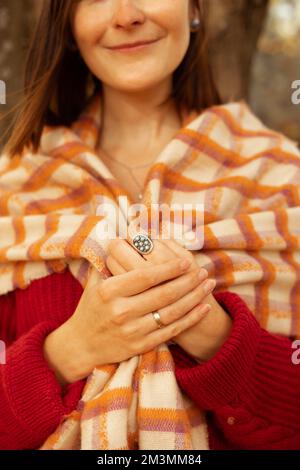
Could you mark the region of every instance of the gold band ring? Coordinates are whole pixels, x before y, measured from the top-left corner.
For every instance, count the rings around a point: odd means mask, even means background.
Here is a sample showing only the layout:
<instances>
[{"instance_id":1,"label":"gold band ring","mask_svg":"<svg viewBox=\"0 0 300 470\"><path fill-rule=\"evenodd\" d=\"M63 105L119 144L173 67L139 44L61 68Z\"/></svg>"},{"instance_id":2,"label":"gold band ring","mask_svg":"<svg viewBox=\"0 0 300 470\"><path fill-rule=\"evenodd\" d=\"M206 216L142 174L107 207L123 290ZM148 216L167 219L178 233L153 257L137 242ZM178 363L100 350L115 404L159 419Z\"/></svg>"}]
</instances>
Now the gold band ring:
<instances>
[{"instance_id":1,"label":"gold band ring","mask_svg":"<svg viewBox=\"0 0 300 470\"><path fill-rule=\"evenodd\" d=\"M161 318L159 312L155 311L157 312L153 312L152 315L159 328L163 328L165 325L162 323Z\"/></svg>"}]
</instances>

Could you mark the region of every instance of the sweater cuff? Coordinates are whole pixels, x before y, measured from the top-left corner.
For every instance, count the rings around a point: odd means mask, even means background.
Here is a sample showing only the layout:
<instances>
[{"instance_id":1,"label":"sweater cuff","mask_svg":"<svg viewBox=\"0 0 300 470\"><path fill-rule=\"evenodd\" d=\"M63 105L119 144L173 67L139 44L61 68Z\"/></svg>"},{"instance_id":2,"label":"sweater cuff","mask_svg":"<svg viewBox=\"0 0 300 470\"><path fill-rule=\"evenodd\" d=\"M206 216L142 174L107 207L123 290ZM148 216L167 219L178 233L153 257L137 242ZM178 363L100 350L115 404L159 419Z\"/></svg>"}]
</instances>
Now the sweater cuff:
<instances>
[{"instance_id":1,"label":"sweater cuff","mask_svg":"<svg viewBox=\"0 0 300 470\"><path fill-rule=\"evenodd\" d=\"M213 358L204 363L199 364L179 347L170 347L175 363L175 374L179 385L202 409L211 410L228 403L235 399L240 390L244 387L253 365L260 340L262 331L256 319L242 299L236 294L228 292L220 292L213 295L226 312L231 316L233 323L230 336Z\"/></svg>"},{"instance_id":2,"label":"sweater cuff","mask_svg":"<svg viewBox=\"0 0 300 470\"><path fill-rule=\"evenodd\" d=\"M67 385L64 390L57 380L54 372L49 367L43 353L43 348L45 337L57 327L56 323L47 321L38 324L9 347L7 353L7 359L2 371L3 385L7 402L6 408L14 417L15 421L12 433L15 437L19 448L24 442L25 448L38 448L44 441L57 427L64 415L70 413L77 405L85 382L83 380Z\"/></svg>"}]
</instances>

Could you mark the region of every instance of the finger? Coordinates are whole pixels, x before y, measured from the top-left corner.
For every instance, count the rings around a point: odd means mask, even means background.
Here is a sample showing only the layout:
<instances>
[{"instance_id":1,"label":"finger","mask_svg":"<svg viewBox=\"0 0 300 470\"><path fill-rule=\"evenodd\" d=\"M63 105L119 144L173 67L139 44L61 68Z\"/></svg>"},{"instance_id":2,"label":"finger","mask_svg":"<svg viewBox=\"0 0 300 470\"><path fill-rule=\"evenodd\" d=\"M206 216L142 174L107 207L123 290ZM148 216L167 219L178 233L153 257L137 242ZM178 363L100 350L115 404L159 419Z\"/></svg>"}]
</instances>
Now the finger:
<instances>
[{"instance_id":1,"label":"finger","mask_svg":"<svg viewBox=\"0 0 300 470\"><path fill-rule=\"evenodd\" d=\"M164 240L165 245L177 256L181 258L189 258L196 263L195 259L192 253L184 247L177 242L176 240L172 239L166 239L168 240Z\"/></svg>"},{"instance_id":2,"label":"finger","mask_svg":"<svg viewBox=\"0 0 300 470\"><path fill-rule=\"evenodd\" d=\"M192 310L182 318L162 328L158 328L156 325L156 330L151 333L146 337L145 342L143 353L147 352L153 349L159 345L167 342L171 339L179 335L184 331L188 329L197 324L201 320L208 314L210 310L210 306L205 304L206 305L198 305Z\"/></svg>"},{"instance_id":3,"label":"finger","mask_svg":"<svg viewBox=\"0 0 300 470\"><path fill-rule=\"evenodd\" d=\"M154 236L151 239L154 246L152 251L149 253L143 253L141 256L147 261L153 264L157 264L161 263L165 261L166 262L174 257L174 252L165 245L162 240ZM143 231L139 232L128 230L128 242L132 247L133 243L133 238L136 233L141 233L147 236L147 233Z\"/></svg>"},{"instance_id":4,"label":"finger","mask_svg":"<svg viewBox=\"0 0 300 470\"><path fill-rule=\"evenodd\" d=\"M208 294L204 293L203 284L200 285L174 303L163 308L159 309L160 318L164 326L168 325L179 319L195 308L197 305L202 304L207 300ZM126 326L126 334L130 336L138 334L141 336L148 334L156 329L157 325L153 318L152 313L149 315L145 315L139 318L135 318L134 321L129 321ZM207 278L207 272L205 278Z\"/></svg>"},{"instance_id":5,"label":"finger","mask_svg":"<svg viewBox=\"0 0 300 470\"><path fill-rule=\"evenodd\" d=\"M165 325L172 323L180 318L193 309L193 308L207 300L209 293L204 292L203 283L202 283L186 294L173 303L159 310L161 318L161 322ZM203 282L208 276L207 271L203 276Z\"/></svg>"},{"instance_id":6,"label":"finger","mask_svg":"<svg viewBox=\"0 0 300 470\"><path fill-rule=\"evenodd\" d=\"M116 238L109 243L108 249L108 253L113 256L126 272L145 266L145 261L143 257L124 239Z\"/></svg>"},{"instance_id":7,"label":"finger","mask_svg":"<svg viewBox=\"0 0 300 470\"><path fill-rule=\"evenodd\" d=\"M172 304L202 283L207 273L207 271L198 268L164 284L151 288L141 293L126 299L126 309L129 313L130 318L140 317L147 313L155 311Z\"/></svg>"},{"instance_id":8,"label":"finger","mask_svg":"<svg viewBox=\"0 0 300 470\"><path fill-rule=\"evenodd\" d=\"M161 283L182 275L190 266L189 260L182 260L177 258L166 263L148 267L143 264L143 268L138 268L120 275L111 277L105 280L105 286L101 289L101 294L104 300L109 300L116 297L126 297L133 296L151 288ZM187 263L184 267L182 263L185 262ZM122 299L123 302L126 299Z\"/></svg>"},{"instance_id":9,"label":"finger","mask_svg":"<svg viewBox=\"0 0 300 470\"><path fill-rule=\"evenodd\" d=\"M148 254L143 254L143 256L146 260L146 261L151 263L155 265L155 264L159 264L163 262L166 262L177 257L171 249L165 244L163 240L154 240L154 249Z\"/></svg>"},{"instance_id":10,"label":"finger","mask_svg":"<svg viewBox=\"0 0 300 470\"><path fill-rule=\"evenodd\" d=\"M112 275L114 276L126 273L127 272L120 264L112 255L108 255L107 259L106 260L106 264Z\"/></svg>"},{"instance_id":11,"label":"finger","mask_svg":"<svg viewBox=\"0 0 300 470\"><path fill-rule=\"evenodd\" d=\"M152 252L146 255L140 255L136 250L130 243L123 239L115 238L117 239L110 241L109 252L118 262L124 269L126 271L130 271L139 267L143 267L145 262L146 261L154 265L164 263L178 256L160 240L153 240L154 244L154 248ZM189 252L186 250L187 253L189 257Z\"/></svg>"},{"instance_id":12,"label":"finger","mask_svg":"<svg viewBox=\"0 0 300 470\"><path fill-rule=\"evenodd\" d=\"M191 267L190 269L197 266L202 267L206 270L205 265L200 265L193 253L189 250L184 247L174 239L163 240L166 244L178 257L190 259L191 261ZM209 276L213 274L209 272Z\"/></svg>"},{"instance_id":13,"label":"finger","mask_svg":"<svg viewBox=\"0 0 300 470\"><path fill-rule=\"evenodd\" d=\"M150 261L153 257L153 253L158 251L159 245L159 241L155 234L155 230L150 229L141 228L141 226L136 227L134 223L133 225L130 224L128 228L127 236L127 240L128 244L134 248L136 251L136 249L133 244L133 240L136 235L144 235L150 237L153 245L153 250L149 253L148 254L142 253L140 255L144 260ZM164 261L168 261L172 257L168 257L161 260L161 262ZM146 219L148 219L147 210L145 211L142 210L142 214L144 211L144 215L146 215ZM141 213L140 215L142 217L143 217Z\"/></svg>"}]
</instances>

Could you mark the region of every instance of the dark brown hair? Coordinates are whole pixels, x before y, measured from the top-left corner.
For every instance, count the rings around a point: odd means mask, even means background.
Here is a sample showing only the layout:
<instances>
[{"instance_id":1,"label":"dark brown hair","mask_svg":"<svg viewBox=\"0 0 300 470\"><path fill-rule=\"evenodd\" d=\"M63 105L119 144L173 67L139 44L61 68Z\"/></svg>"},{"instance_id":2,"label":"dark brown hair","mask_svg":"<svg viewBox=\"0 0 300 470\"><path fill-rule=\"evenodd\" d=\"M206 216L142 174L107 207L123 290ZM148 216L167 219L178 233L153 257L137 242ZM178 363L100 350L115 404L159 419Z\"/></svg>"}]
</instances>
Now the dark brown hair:
<instances>
[{"instance_id":1,"label":"dark brown hair","mask_svg":"<svg viewBox=\"0 0 300 470\"><path fill-rule=\"evenodd\" d=\"M26 145L33 151L37 151L44 124L55 125L70 125L78 116L90 98L89 90L92 84L94 88L93 92L101 90L101 81L91 73L81 56L79 50L71 46L75 44L71 28L71 18L73 6L79 0L44 0L40 15L26 56L24 79L24 95L12 125L12 131L4 150L10 156L21 153ZM184 107L189 110L200 111L214 104L220 104L221 100L213 80L208 57L207 42L205 27L206 11L205 4L206 0L192 0L200 16L201 21L199 30L192 33L189 48L182 62L173 74L173 86L172 95L178 110Z\"/></svg>"}]
</instances>

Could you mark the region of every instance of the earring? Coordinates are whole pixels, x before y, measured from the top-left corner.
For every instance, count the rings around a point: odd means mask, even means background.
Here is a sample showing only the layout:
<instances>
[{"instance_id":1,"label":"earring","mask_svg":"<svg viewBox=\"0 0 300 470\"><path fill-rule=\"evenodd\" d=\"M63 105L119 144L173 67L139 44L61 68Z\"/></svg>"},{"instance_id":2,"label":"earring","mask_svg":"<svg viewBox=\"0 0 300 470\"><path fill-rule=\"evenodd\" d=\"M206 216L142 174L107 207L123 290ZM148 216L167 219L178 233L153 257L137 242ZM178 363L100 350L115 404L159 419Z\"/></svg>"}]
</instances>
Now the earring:
<instances>
[{"instance_id":1,"label":"earring","mask_svg":"<svg viewBox=\"0 0 300 470\"><path fill-rule=\"evenodd\" d=\"M196 18L192 20L190 24L190 31L193 32L197 32L199 29L201 23L199 19L197 18Z\"/></svg>"}]
</instances>

